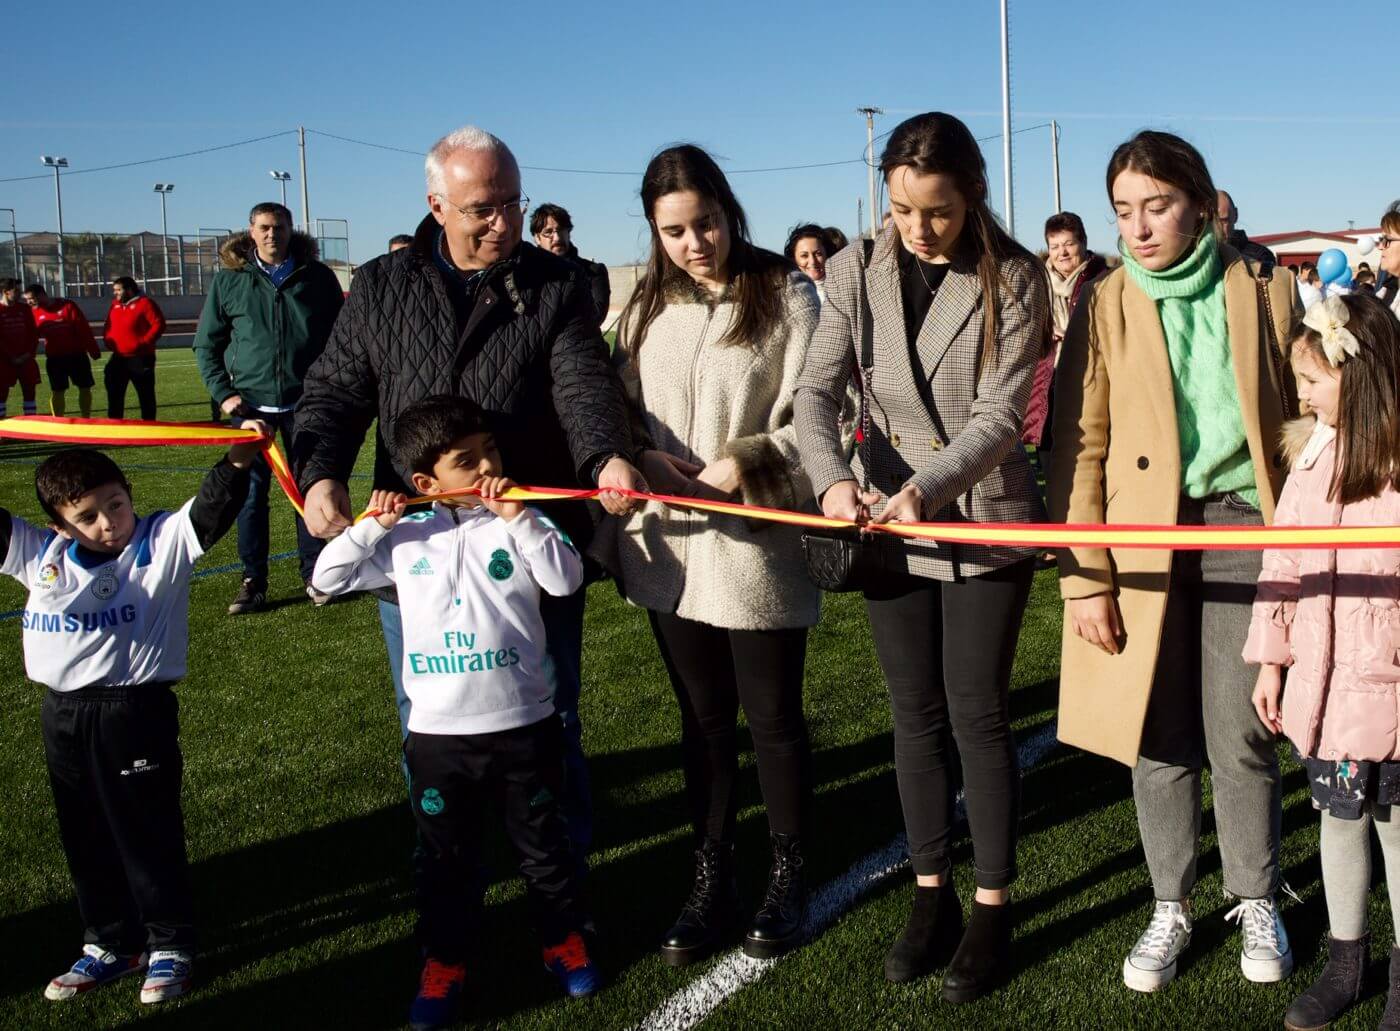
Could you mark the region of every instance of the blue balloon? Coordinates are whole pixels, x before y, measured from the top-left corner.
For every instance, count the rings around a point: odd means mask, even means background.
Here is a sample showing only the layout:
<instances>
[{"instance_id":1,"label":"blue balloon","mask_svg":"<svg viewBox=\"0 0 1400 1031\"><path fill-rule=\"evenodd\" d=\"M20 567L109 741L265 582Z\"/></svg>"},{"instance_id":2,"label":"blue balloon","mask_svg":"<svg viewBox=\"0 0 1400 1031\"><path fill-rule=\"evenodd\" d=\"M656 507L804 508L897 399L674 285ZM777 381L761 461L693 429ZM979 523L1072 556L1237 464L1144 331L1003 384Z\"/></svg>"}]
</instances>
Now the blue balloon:
<instances>
[{"instance_id":1,"label":"blue balloon","mask_svg":"<svg viewBox=\"0 0 1400 1031\"><path fill-rule=\"evenodd\" d=\"M1329 248L1321 253L1317 262L1317 269L1319 277L1324 284L1329 284L1340 279L1350 271L1345 253L1341 250L1336 248Z\"/></svg>"},{"instance_id":2,"label":"blue balloon","mask_svg":"<svg viewBox=\"0 0 1400 1031\"><path fill-rule=\"evenodd\" d=\"M1332 281L1336 285L1345 288L1349 288L1353 280L1353 275L1350 268L1345 268L1343 275Z\"/></svg>"}]
</instances>

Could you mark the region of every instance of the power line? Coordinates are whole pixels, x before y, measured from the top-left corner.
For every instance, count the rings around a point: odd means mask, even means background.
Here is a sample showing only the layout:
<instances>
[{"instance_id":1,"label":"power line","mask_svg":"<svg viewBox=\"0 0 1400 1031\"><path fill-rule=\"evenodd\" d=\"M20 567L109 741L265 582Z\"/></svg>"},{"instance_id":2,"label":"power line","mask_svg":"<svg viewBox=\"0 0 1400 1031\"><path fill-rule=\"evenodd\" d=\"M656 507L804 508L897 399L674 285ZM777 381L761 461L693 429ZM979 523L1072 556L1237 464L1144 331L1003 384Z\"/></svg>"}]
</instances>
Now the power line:
<instances>
[{"instance_id":1,"label":"power line","mask_svg":"<svg viewBox=\"0 0 1400 1031\"><path fill-rule=\"evenodd\" d=\"M764 173L830 167L859 163L863 163L863 159L848 159L835 161L795 165L740 169L725 169L727 175ZM520 170L555 173L637 177L643 175L642 171L605 170L526 165L522 164ZM309 133L353 144L392 152L424 157L424 152L348 137L313 129L306 129Z\"/></svg>"},{"instance_id":2,"label":"power line","mask_svg":"<svg viewBox=\"0 0 1400 1031\"><path fill-rule=\"evenodd\" d=\"M188 157L234 148L293 134L297 130L287 130L263 136L171 155L90 168L71 169L64 173L65 177L74 175L132 167ZM0 178L0 183L25 181L48 178L47 173L38 175Z\"/></svg>"}]
</instances>

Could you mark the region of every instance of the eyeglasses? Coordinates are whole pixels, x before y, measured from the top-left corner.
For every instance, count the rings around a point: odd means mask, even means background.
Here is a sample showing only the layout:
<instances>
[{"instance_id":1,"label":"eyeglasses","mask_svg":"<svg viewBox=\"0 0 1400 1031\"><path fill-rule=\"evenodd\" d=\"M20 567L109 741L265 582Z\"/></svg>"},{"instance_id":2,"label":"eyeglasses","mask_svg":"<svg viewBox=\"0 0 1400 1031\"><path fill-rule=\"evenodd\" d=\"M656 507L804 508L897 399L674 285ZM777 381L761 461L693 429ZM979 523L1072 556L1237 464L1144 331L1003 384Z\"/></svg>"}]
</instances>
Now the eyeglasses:
<instances>
[{"instance_id":1,"label":"eyeglasses","mask_svg":"<svg viewBox=\"0 0 1400 1031\"><path fill-rule=\"evenodd\" d=\"M541 231L538 235L542 238L548 238L552 239L560 237L567 234L569 230L548 228Z\"/></svg>"},{"instance_id":2,"label":"eyeglasses","mask_svg":"<svg viewBox=\"0 0 1400 1031\"><path fill-rule=\"evenodd\" d=\"M496 205L456 206L444 194L436 194L445 205L454 209L462 216L472 222L488 224L493 223L499 217L508 221L511 217L524 214L529 205L529 198L525 196Z\"/></svg>"},{"instance_id":3,"label":"eyeglasses","mask_svg":"<svg viewBox=\"0 0 1400 1031\"><path fill-rule=\"evenodd\" d=\"M1376 238L1376 245L1379 249L1383 250L1392 244L1400 241L1400 237L1394 237L1386 235L1381 235Z\"/></svg>"}]
</instances>

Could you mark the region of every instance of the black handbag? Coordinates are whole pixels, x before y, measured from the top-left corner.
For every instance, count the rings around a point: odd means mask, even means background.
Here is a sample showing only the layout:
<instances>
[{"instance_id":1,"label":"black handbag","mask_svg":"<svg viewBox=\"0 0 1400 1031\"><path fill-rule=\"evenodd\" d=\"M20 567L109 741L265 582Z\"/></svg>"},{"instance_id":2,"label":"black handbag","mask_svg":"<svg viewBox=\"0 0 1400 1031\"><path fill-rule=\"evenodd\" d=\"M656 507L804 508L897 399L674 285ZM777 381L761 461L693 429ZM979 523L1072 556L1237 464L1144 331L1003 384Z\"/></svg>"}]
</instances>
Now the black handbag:
<instances>
[{"instance_id":1,"label":"black handbag","mask_svg":"<svg viewBox=\"0 0 1400 1031\"><path fill-rule=\"evenodd\" d=\"M820 589L831 592L862 591L873 583L881 567L876 554L877 543L855 529L845 530L808 530L803 532L801 540L809 578ZM865 316L862 334L859 374L861 390L858 449L869 439L870 418L869 399L873 378L873 319L866 290L865 275L873 250L874 242L866 239L863 243L863 256L860 279L861 298ZM861 491L870 491L868 461L862 461L864 480Z\"/></svg>"}]
</instances>

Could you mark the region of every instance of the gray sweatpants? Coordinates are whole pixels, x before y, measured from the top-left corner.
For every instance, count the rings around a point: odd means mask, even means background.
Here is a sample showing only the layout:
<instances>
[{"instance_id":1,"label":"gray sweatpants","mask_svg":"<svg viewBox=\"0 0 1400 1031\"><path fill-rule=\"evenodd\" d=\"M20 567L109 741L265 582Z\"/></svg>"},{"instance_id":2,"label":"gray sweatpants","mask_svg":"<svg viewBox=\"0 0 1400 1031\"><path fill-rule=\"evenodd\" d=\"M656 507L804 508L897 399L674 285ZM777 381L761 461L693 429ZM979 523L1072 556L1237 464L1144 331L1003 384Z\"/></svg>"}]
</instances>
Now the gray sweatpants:
<instances>
[{"instance_id":1,"label":"gray sweatpants","mask_svg":"<svg viewBox=\"0 0 1400 1031\"><path fill-rule=\"evenodd\" d=\"M1262 556L1258 551L1178 552L1174 557L1161 645L1133 785L1140 832L1157 900L1186 899L1195 884L1202 809L1201 771L1205 761L1210 763L1215 816L1226 892L1243 899L1270 896L1278 886L1281 821L1280 774L1274 738L1258 720L1250 701L1257 670L1241 660ZM1205 502L1182 497L1178 523L1182 525L1261 525L1262 517L1245 501L1232 493Z\"/></svg>"},{"instance_id":2,"label":"gray sweatpants","mask_svg":"<svg viewBox=\"0 0 1400 1031\"><path fill-rule=\"evenodd\" d=\"M1370 828L1374 825L1381 845L1391 906L1393 929L1400 910L1400 821L1391 806L1367 806L1358 820L1339 819L1324 811L1321 815L1321 838L1320 845L1323 881L1332 938L1351 941L1361 938L1367 930L1367 908L1372 870ZM1396 933L1396 944L1400 947L1400 933Z\"/></svg>"}]
</instances>

